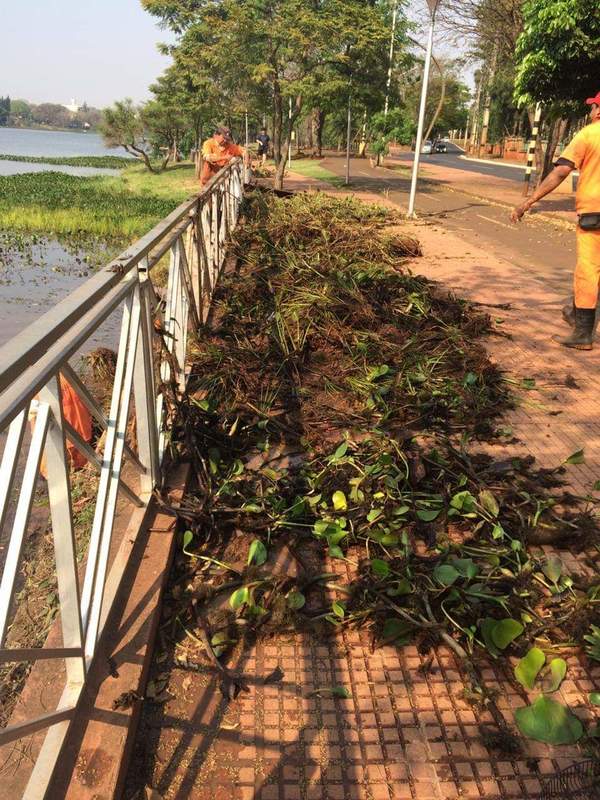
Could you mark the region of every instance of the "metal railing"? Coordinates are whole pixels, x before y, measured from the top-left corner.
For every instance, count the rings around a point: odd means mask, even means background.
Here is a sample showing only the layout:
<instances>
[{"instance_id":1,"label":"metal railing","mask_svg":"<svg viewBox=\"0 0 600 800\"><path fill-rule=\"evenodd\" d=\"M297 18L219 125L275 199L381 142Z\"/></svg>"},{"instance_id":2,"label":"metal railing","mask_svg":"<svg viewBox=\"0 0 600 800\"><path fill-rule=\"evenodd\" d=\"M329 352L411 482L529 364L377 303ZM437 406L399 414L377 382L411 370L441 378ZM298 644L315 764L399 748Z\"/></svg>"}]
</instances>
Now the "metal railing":
<instances>
[{"instance_id":1,"label":"metal railing","mask_svg":"<svg viewBox=\"0 0 600 800\"><path fill-rule=\"evenodd\" d=\"M183 203L140 240L0 350L0 433L6 437L0 469L0 532L8 519L12 524L0 586L0 663L64 658L67 682L55 710L0 730L0 746L48 728L48 732L23 797L42 798L73 717L109 611L105 589L119 492L136 507L145 508L160 478L168 424L163 387L170 382L184 390L188 326L197 329L207 316L212 294L224 260L227 240L238 219L244 180L244 166L239 158L215 176L199 195ZM6 644L18 583L19 570L41 464L44 455L63 646L54 648L10 649ZM110 315L123 310L110 410L105 416L100 404L69 363ZM84 577L79 585L69 462L66 447L68 440L87 458L99 475ZM106 437L101 457L64 418L60 376L73 387ZM160 301L153 286L152 270L167 253L170 257L166 299ZM137 450L126 439L132 399L135 410ZM139 486L126 484L121 472L126 458L139 477ZM37 407L31 422L32 403ZM12 497L14 509L8 513Z\"/></svg>"}]
</instances>

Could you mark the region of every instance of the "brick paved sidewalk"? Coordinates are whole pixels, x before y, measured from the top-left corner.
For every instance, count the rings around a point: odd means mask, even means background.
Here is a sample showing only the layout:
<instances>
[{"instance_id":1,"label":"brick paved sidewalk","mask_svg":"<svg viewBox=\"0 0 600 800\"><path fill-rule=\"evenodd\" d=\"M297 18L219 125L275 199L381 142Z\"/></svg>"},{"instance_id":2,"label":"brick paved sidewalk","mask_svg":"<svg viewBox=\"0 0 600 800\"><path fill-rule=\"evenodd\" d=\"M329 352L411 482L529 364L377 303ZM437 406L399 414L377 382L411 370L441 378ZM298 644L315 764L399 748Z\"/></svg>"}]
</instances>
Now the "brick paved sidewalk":
<instances>
[{"instance_id":1,"label":"brick paved sidewalk","mask_svg":"<svg viewBox=\"0 0 600 800\"><path fill-rule=\"evenodd\" d=\"M551 747L528 740L519 756L486 747L485 731L497 729L497 720L487 706L471 705L464 696L459 667L452 653L441 646L430 657L420 655L415 647L371 649L367 634L347 631L324 642L305 634L282 636L246 649L238 657L237 669L256 678L249 691L231 703L221 698L215 676L208 667L199 673L171 670L168 687L173 697L161 705L146 704L126 796L128 800L140 785L152 786L169 800L346 800L361 799L449 800L469 798L525 800L539 798L542 778L585 757L581 747ZM493 337L487 341L493 358L518 382L527 377L535 381L534 389L519 391L520 405L505 420L520 441L509 453L531 452L543 466L556 466L577 449L585 449L585 463L568 467L568 479L574 492L585 495L600 476L600 424L598 412L600 346L590 353L571 353L549 342L551 333L563 331L559 307L569 293L570 267L564 267L564 294L503 260L478 251L443 228L417 222L413 226L424 247L424 257L413 264L415 270L480 303L510 303L510 310L488 309L513 339ZM558 696L585 722L598 714L587 701L588 692L600 688L600 665L590 670L573 656ZM514 680L510 663L492 663L482 672L486 688L497 695L497 707L511 727L515 709L526 704L528 695ZM598 553L577 554L561 551L568 569L585 573L584 555L598 564ZM349 699L314 694L315 688L345 685L352 694ZM152 677L161 676L163 654L159 649ZM280 681L265 684L263 679L279 667ZM306 188L318 183L300 178L292 186ZM198 645L195 658L207 664Z\"/></svg>"}]
</instances>

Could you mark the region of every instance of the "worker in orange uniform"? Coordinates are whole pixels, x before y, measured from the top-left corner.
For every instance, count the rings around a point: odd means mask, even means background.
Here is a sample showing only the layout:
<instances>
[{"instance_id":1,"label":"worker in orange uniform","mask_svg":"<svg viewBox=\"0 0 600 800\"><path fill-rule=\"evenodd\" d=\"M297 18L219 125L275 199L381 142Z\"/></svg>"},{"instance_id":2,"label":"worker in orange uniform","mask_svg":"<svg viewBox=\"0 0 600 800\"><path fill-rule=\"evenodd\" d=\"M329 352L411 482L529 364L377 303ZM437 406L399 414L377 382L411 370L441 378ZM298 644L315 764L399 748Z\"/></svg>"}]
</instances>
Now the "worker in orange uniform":
<instances>
[{"instance_id":1,"label":"worker in orange uniform","mask_svg":"<svg viewBox=\"0 0 600 800\"><path fill-rule=\"evenodd\" d=\"M203 164L200 181L203 187L206 183L235 157L242 157L247 161L246 150L233 142L230 129L224 126L220 126L216 128L214 135L203 143L202 150Z\"/></svg>"},{"instance_id":2,"label":"worker in orange uniform","mask_svg":"<svg viewBox=\"0 0 600 800\"><path fill-rule=\"evenodd\" d=\"M572 140L555 163L554 169L545 179L531 197L512 211L511 220L516 223L537 202L552 191L575 169L579 169L579 178L576 196L576 209L578 217L577 236L577 260L574 276L574 306L563 309L563 317L574 329L571 336L552 338L565 347L583 350L592 350L600 276L600 91L596 96L585 100L590 107L590 124L583 128Z\"/></svg>"}]
</instances>

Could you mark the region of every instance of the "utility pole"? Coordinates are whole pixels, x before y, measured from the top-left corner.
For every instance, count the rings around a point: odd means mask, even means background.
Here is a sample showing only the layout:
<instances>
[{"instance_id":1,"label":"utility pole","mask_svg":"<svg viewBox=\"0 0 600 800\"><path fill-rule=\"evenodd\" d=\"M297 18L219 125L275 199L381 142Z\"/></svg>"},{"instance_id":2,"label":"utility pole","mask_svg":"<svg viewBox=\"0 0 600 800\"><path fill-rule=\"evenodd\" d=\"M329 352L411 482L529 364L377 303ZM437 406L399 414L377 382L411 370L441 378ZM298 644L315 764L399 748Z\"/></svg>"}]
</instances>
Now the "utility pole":
<instances>
[{"instance_id":1,"label":"utility pole","mask_svg":"<svg viewBox=\"0 0 600 800\"><path fill-rule=\"evenodd\" d=\"M477 86L477 90L475 102L473 110L473 118L470 143L471 147L471 154L473 152L477 142L479 127L479 111L483 78L480 74Z\"/></svg>"},{"instance_id":2,"label":"utility pole","mask_svg":"<svg viewBox=\"0 0 600 800\"><path fill-rule=\"evenodd\" d=\"M522 194L527 197L531 181L531 176L535 159L535 153L537 145L542 109L541 103L538 102L536 105L531 139L528 146L527 163Z\"/></svg>"},{"instance_id":3,"label":"utility pole","mask_svg":"<svg viewBox=\"0 0 600 800\"><path fill-rule=\"evenodd\" d=\"M245 143L246 151L248 151L249 143L249 131L248 116L248 112L246 109L245 114Z\"/></svg>"},{"instance_id":4,"label":"utility pole","mask_svg":"<svg viewBox=\"0 0 600 800\"><path fill-rule=\"evenodd\" d=\"M348 98L347 121L347 132L346 155L346 164L345 185L349 185L350 181L350 161L351 139L351 97L350 93Z\"/></svg>"},{"instance_id":5,"label":"utility pole","mask_svg":"<svg viewBox=\"0 0 600 800\"><path fill-rule=\"evenodd\" d=\"M489 126L489 122L491 103L491 85L494 79L498 53L498 46L496 42L494 47L491 66L487 82L486 90L482 123L481 136L478 145L478 157L480 156L482 147L486 147Z\"/></svg>"},{"instance_id":6,"label":"utility pole","mask_svg":"<svg viewBox=\"0 0 600 800\"><path fill-rule=\"evenodd\" d=\"M390 44L389 55L389 63L386 87L386 92L384 110L384 117L387 117L389 106L389 96L390 92L393 67L393 61L395 41L395 36L397 20L397 0L394 0L394 4L392 20L392 24Z\"/></svg>"},{"instance_id":7,"label":"utility pole","mask_svg":"<svg viewBox=\"0 0 600 800\"><path fill-rule=\"evenodd\" d=\"M288 116L289 142L288 147L288 170L291 169L291 162L292 146L291 142L292 138L292 100L291 95L289 99Z\"/></svg>"},{"instance_id":8,"label":"utility pole","mask_svg":"<svg viewBox=\"0 0 600 800\"><path fill-rule=\"evenodd\" d=\"M430 11L430 21L428 38L426 50L426 55L423 73L419 115L412 174L408 210L408 217L415 217L414 211L420 158L425 117L429 76L432 57L434 27L435 21L435 16L440 0L426 0Z\"/></svg>"}]
</instances>

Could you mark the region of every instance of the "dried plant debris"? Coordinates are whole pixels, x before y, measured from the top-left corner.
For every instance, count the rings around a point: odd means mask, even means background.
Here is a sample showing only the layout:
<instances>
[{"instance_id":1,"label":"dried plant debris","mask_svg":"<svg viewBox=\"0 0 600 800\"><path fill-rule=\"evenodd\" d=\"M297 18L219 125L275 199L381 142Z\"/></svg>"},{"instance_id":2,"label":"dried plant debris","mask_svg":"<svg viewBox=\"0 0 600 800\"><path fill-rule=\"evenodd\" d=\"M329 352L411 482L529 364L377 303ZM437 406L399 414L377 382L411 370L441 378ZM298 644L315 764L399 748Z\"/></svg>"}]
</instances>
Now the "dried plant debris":
<instances>
[{"instance_id":1,"label":"dried plant debris","mask_svg":"<svg viewBox=\"0 0 600 800\"><path fill-rule=\"evenodd\" d=\"M540 471L530 457L493 459L493 446L511 398L501 371L489 360L482 341L494 328L488 315L410 272L406 262L420 253L419 243L403 232L401 220L383 208L317 195L299 195L285 199L257 192L247 200L246 221L236 234L237 269L224 276L216 294L211 323L198 339L189 393L176 408L173 446L194 465L198 489L173 510L186 528L172 588L173 636L186 629L213 662L232 654L246 637L307 627L321 633L358 625L370 633L374 645L416 642L425 654L442 641L458 655L472 691L480 695L476 660L526 654L535 641L538 647L587 644L589 657L596 657L600 646L593 638L600 625L600 579L581 588L559 560L531 554L531 541L561 541L577 547L598 541L592 503L561 492L564 468ZM221 669L228 697L246 686L243 677ZM584 614L587 626L575 629Z\"/></svg>"}]
</instances>

